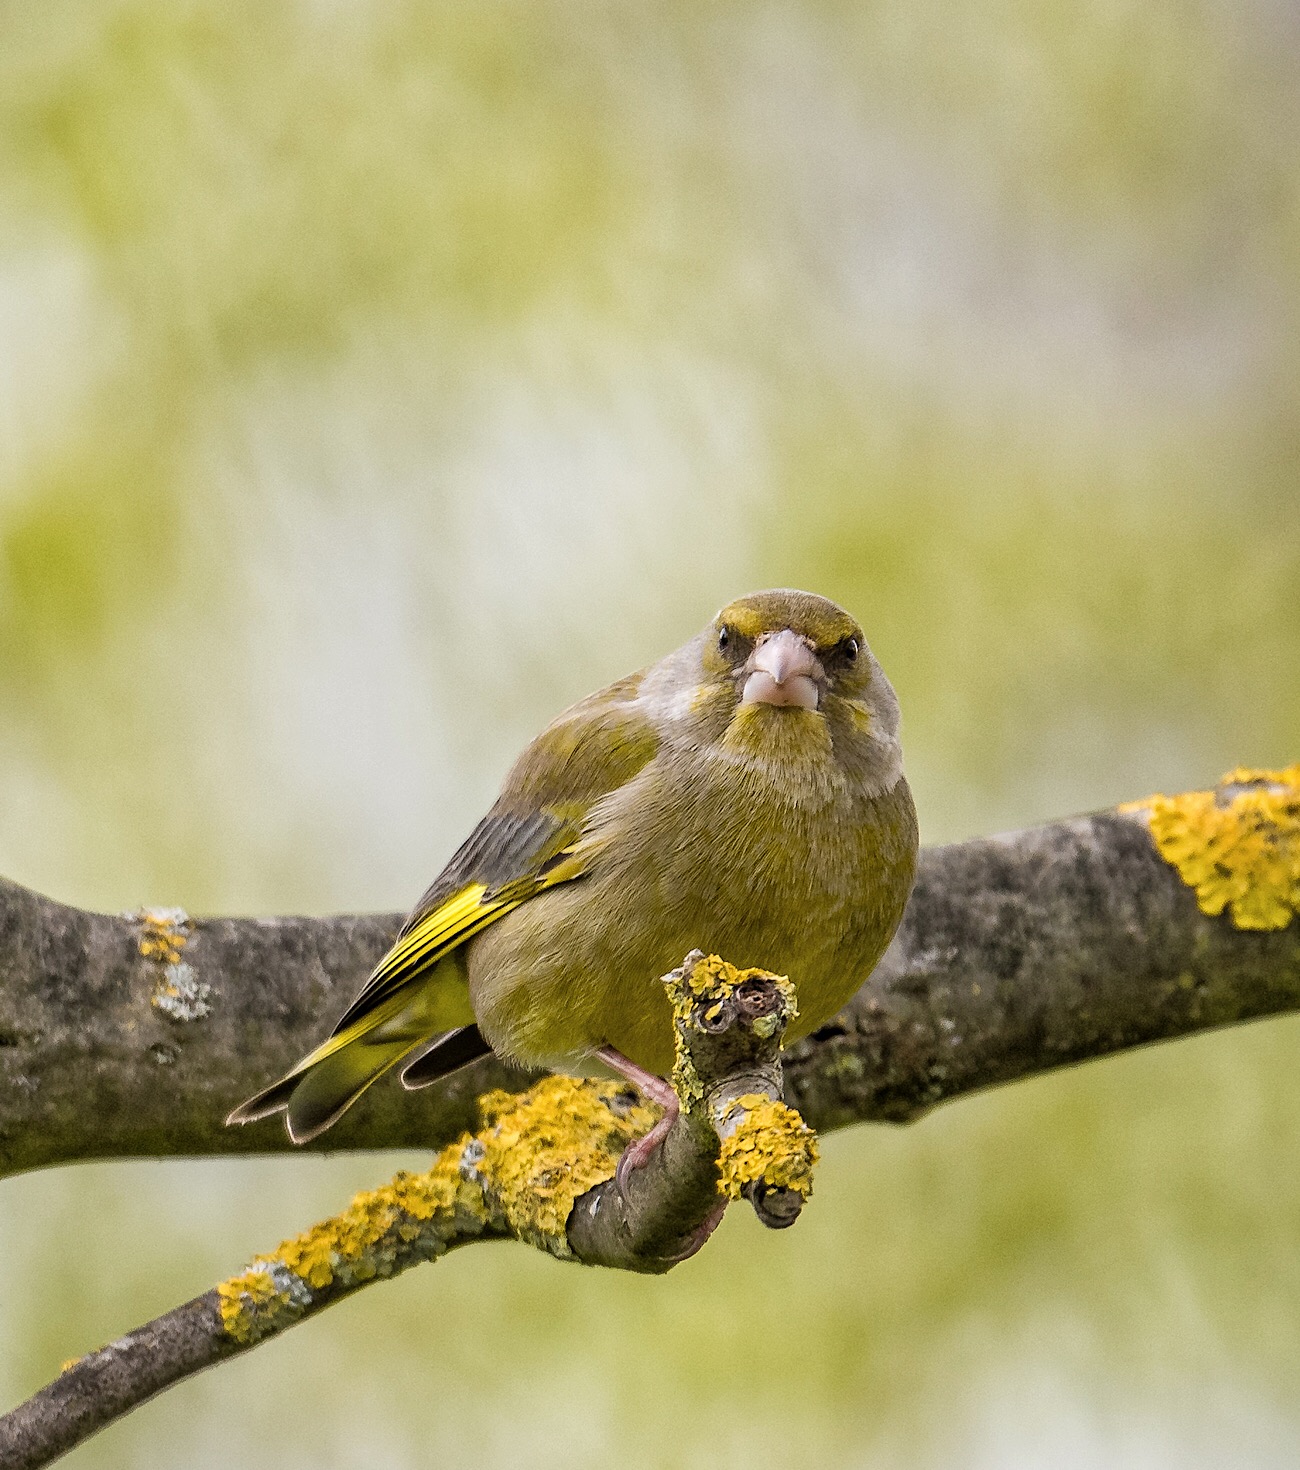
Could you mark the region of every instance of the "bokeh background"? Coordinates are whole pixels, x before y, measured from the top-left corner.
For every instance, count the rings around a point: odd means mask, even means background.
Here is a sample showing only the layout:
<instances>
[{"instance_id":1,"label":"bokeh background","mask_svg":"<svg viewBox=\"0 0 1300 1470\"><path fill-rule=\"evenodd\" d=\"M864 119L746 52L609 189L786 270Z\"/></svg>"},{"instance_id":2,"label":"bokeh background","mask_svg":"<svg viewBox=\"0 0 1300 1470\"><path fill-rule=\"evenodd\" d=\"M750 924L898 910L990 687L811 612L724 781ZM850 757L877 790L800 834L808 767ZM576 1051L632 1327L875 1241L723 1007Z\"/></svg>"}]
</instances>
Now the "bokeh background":
<instances>
[{"instance_id":1,"label":"bokeh background","mask_svg":"<svg viewBox=\"0 0 1300 1470\"><path fill-rule=\"evenodd\" d=\"M998 0L570 5L551 0L6 0L0 11L0 872L81 906L270 912L406 907L468 830L521 742L569 700L671 648L734 594L767 584L809 585L851 606L898 687L925 841L955 840L1300 757L1300 21L1290 0ZM518 1247L484 1246L381 1287L145 1408L68 1459L90 1467L749 1466L962 1470L1296 1465L1300 1442L1300 1023L1285 1019L1109 1061L957 1104L908 1129L862 1128L828 1138L814 1206L787 1236L735 1213L703 1255L662 1281L565 1268ZM205 1287L417 1155L86 1166L0 1181L0 1404L12 1404L73 1357Z\"/></svg>"}]
</instances>

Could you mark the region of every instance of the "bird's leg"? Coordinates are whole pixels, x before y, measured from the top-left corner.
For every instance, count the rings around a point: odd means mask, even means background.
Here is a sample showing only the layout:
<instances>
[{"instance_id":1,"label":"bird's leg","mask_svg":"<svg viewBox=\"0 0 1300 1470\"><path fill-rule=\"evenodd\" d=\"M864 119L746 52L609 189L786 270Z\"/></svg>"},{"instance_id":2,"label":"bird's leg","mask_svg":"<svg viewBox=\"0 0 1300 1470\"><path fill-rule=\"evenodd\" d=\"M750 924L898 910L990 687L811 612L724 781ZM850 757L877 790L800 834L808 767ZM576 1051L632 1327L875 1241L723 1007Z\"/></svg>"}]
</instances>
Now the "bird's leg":
<instances>
[{"instance_id":1,"label":"bird's leg","mask_svg":"<svg viewBox=\"0 0 1300 1470\"><path fill-rule=\"evenodd\" d=\"M656 1149L677 1120L680 1110L678 1098L670 1084L662 1078L642 1068L611 1046L605 1046L595 1050L594 1057L632 1083L643 1095L663 1108L665 1113L649 1132L626 1147L617 1166L616 1177L620 1190L625 1193L626 1180L632 1172L645 1166Z\"/></svg>"},{"instance_id":2,"label":"bird's leg","mask_svg":"<svg viewBox=\"0 0 1300 1470\"><path fill-rule=\"evenodd\" d=\"M680 1104L676 1092L666 1080L642 1068L611 1046L605 1046L594 1052L595 1057L634 1085L643 1095L664 1108L664 1115L645 1135L626 1146L617 1165L615 1177L620 1192L626 1199L626 1182L632 1172L645 1166L680 1115ZM684 1261L698 1252L716 1229L725 1212L727 1201L721 1198L705 1220L685 1240L680 1251L671 1258L674 1264Z\"/></svg>"}]
</instances>

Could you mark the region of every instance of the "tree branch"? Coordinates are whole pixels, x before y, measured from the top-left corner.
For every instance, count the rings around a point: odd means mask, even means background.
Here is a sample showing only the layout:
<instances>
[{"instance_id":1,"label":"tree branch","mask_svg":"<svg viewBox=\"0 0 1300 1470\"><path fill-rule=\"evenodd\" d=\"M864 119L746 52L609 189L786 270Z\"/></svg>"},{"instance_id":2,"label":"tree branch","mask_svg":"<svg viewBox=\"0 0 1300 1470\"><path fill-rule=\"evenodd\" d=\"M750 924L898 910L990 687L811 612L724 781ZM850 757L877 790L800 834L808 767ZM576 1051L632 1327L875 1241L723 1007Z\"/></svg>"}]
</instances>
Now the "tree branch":
<instances>
[{"instance_id":1,"label":"tree branch","mask_svg":"<svg viewBox=\"0 0 1300 1470\"><path fill-rule=\"evenodd\" d=\"M1284 771L1233 771L1217 788L927 852L897 941L843 1014L788 1054L788 1089L813 1120L830 1127L870 1118L905 1121L961 1093L1145 1043L1300 1006L1300 765ZM651 1119L626 1087L548 1077L519 1098L524 1079L489 1063L433 1094L380 1096L343 1124L329 1142L360 1148L448 1140L430 1171L358 1197L343 1214L292 1240L219 1287L71 1365L53 1384L0 1421L4 1464L33 1470L169 1384L278 1332L370 1282L484 1235L514 1235L568 1259L660 1272L697 1249L720 1214L718 1198L748 1195L765 1224L790 1224L810 1189L815 1137L781 1098L780 1044L793 993L784 979L695 956L668 978L679 1047L673 1081L683 1109L647 1166L620 1183L610 1176L619 1152ZM5 883L0 889L0 1156L8 1170L105 1155L231 1152L285 1146L278 1127L222 1130L227 1107L305 1050L391 938L396 919L194 920L169 909L116 918L77 912ZM493 1074L507 1086L480 1098L485 1125L472 1137L457 1126Z\"/></svg>"},{"instance_id":2,"label":"tree branch","mask_svg":"<svg viewBox=\"0 0 1300 1470\"><path fill-rule=\"evenodd\" d=\"M443 1149L429 1170L356 1197L346 1210L255 1260L244 1272L105 1347L67 1365L58 1379L0 1420L0 1462L12 1470L37 1470L171 1384L266 1340L360 1289L473 1240L498 1237L522 1239L563 1259L660 1273L695 1252L716 1224L727 1199L748 1195L766 1224L791 1224L810 1189L816 1137L781 1100L780 1048L795 996L788 980L759 971L741 971L695 952L665 982L674 1007L678 1062L673 1075L682 1110L646 1164L619 1180L614 1174L622 1149L652 1126L658 1110L643 1104L629 1085L547 1077L521 1096L498 1091L483 1098L484 1126Z\"/></svg>"},{"instance_id":3,"label":"tree branch","mask_svg":"<svg viewBox=\"0 0 1300 1470\"><path fill-rule=\"evenodd\" d=\"M903 924L884 960L837 1020L795 1047L786 1059L787 1089L811 1124L822 1131L865 1120L907 1121L963 1093L1139 1045L1300 1007L1300 926L1287 922L1300 899L1300 766L1281 772L1235 772L1213 793L1197 793L926 851ZM397 931L399 916L191 920L174 910L113 917L72 909L0 880L0 1174L92 1158L266 1153L291 1147L276 1120L226 1130L221 1121L232 1106L286 1070L327 1032ZM475 1125L477 1095L495 1087L517 1092L536 1079L487 1058L438 1087L412 1093L382 1082L312 1148L333 1150L440 1146ZM1240 892L1235 899L1214 887L1220 867Z\"/></svg>"}]
</instances>

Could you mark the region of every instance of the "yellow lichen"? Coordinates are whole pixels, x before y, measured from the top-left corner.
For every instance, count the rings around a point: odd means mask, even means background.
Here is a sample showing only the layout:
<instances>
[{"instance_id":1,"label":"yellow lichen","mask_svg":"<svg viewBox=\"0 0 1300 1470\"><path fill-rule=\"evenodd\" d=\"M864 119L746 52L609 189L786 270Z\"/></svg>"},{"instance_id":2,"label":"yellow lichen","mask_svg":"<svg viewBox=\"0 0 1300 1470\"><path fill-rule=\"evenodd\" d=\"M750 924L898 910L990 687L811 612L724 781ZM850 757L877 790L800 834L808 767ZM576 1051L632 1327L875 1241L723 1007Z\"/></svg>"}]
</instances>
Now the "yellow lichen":
<instances>
[{"instance_id":1,"label":"yellow lichen","mask_svg":"<svg viewBox=\"0 0 1300 1470\"><path fill-rule=\"evenodd\" d=\"M730 1199L740 1199L745 1186L762 1183L771 1188L791 1189L807 1199L812 1193L812 1175L818 1159L817 1136L796 1111L780 1101L748 1093L737 1100L736 1107L745 1113L736 1127L722 1142L719 1158L719 1191Z\"/></svg>"},{"instance_id":2,"label":"yellow lichen","mask_svg":"<svg viewBox=\"0 0 1300 1470\"><path fill-rule=\"evenodd\" d=\"M244 1272L217 1286L223 1330L240 1343L252 1342L297 1318L317 1293L336 1285L347 1287L393 1272L399 1252L421 1238L428 1255L437 1254L454 1234L480 1231L490 1216L481 1188L465 1177L461 1163L469 1139L468 1135L439 1153L431 1169L419 1174L398 1173L387 1186L358 1194L343 1212L282 1243L274 1252L257 1257Z\"/></svg>"},{"instance_id":3,"label":"yellow lichen","mask_svg":"<svg viewBox=\"0 0 1300 1470\"><path fill-rule=\"evenodd\" d=\"M788 979L757 968L739 970L715 954L689 962L663 979L672 1006L676 1045L672 1084L686 1113L703 1097L704 1089L683 1040L685 1029L691 1025L695 1006L703 996L713 996L715 1009L725 1003L744 982L761 977L776 984L784 1000L786 1025L798 1015L795 988ZM775 1012L753 1023L758 1035L770 1035L782 1020Z\"/></svg>"},{"instance_id":4,"label":"yellow lichen","mask_svg":"<svg viewBox=\"0 0 1300 1470\"><path fill-rule=\"evenodd\" d=\"M170 965L179 963L189 936L188 931L189 919L184 910L177 908L167 908L152 910L141 910L137 916L141 926L138 942L139 953L144 957Z\"/></svg>"},{"instance_id":5,"label":"yellow lichen","mask_svg":"<svg viewBox=\"0 0 1300 1470\"><path fill-rule=\"evenodd\" d=\"M485 1126L476 1139L483 1149L478 1169L513 1234L564 1259L572 1256L565 1227L576 1199L613 1174L624 1147L652 1127L660 1110L642 1102L624 1083L551 1076L519 1096L496 1090L479 1099Z\"/></svg>"},{"instance_id":6,"label":"yellow lichen","mask_svg":"<svg viewBox=\"0 0 1300 1470\"><path fill-rule=\"evenodd\" d=\"M298 1313L289 1284L280 1285L272 1271L264 1265L254 1264L239 1276L220 1283L217 1288L219 1312L225 1334L240 1344L249 1344L288 1324Z\"/></svg>"},{"instance_id":7,"label":"yellow lichen","mask_svg":"<svg viewBox=\"0 0 1300 1470\"><path fill-rule=\"evenodd\" d=\"M1228 911L1232 923L1239 929L1270 930L1284 928L1300 908L1300 763L1281 770L1236 769L1228 773L1214 790L1190 792L1171 797L1161 794L1119 808L1126 812L1147 812L1150 831L1161 856L1177 870L1184 883L1195 890L1199 908L1209 916Z\"/></svg>"},{"instance_id":8,"label":"yellow lichen","mask_svg":"<svg viewBox=\"0 0 1300 1470\"><path fill-rule=\"evenodd\" d=\"M477 1136L466 1135L440 1152L429 1171L397 1174L387 1186L358 1194L341 1213L288 1240L216 1288L223 1331L240 1344L250 1344L291 1324L325 1292L347 1289L443 1251L457 1237L481 1234L492 1220L503 1220L514 1235L560 1256L569 1256L566 1224L576 1198L613 1174L623 1148L655 1122L657 1110L640 1102L626 1084L549 1077L521 1095L493 1091L480 1100L485 1126Z\"/></svg>"}]
</instances>

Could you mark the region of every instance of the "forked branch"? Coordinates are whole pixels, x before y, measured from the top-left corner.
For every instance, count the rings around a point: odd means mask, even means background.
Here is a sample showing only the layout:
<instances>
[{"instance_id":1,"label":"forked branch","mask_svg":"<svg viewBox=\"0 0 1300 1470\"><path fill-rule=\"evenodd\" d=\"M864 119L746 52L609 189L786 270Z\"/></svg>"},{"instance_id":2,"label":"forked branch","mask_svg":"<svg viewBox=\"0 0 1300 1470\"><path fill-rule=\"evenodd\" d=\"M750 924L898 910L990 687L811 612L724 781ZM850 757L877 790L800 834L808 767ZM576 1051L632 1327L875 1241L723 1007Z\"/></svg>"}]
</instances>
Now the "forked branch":
<instances>
[{"instance_id":1,"label":"forked branch","mask_svg":"<svg viewBox=\"0 0 1300 1470\"><path fill-rule=\"evenodd\" d=\"M665 982L674 1007L677 1053L674 1081L682 1111L645 1165L615 1179L622 1150L652 1126L658 1114L625 1083L547 1077L522 1094L495 1091L481 1099L483 1126L442 1149L428 1172L397 1175L386 1187L356 1196L347 1209L256 1259L245 1271L130 1334L67 1365L55 1381L0 1420L0 1463L12 1470L37 1470L165 1388L282 1332L361 1288L475 1240L513 1236L567 1260L647 1272L664 1272L696 1251L717 1223L728 1199L748 1196L765 1224L792 1224L810 1190L816 1137L781 1100L780 1045L796 1001L788 980L759 971L742 971L695 951Z\"/></svg>"}]
</instances>

